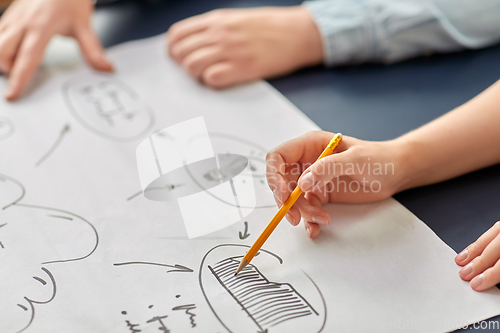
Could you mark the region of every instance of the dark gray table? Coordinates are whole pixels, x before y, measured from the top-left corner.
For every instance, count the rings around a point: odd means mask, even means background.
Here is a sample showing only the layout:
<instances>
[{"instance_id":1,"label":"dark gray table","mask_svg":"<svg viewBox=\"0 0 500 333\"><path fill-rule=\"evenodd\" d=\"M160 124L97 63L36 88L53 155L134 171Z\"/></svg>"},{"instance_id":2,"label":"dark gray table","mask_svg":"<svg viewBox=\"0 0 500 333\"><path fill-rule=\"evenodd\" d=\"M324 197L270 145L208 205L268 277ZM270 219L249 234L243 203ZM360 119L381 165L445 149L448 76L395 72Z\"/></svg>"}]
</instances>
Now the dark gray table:
<instances>
[{"instance_id":1,"label":"dark gray table","mask_svg":"<svg viewBox=\"0 0 500 333\"><path fill-rule=\"evenodd\" d=\"M326 130L337 131L363 139L382 140L394 138L435 118L470 99L500 78L500 46L479 51L417 59L390 66L376 65L330 69L319 67L305 70L270 82L314 121ZM460 251L500 219L500 166L495 166L443 183L403 192L394 197L424 221L448 244L456 251ZM259 0L249 1L226 0L142 1L126 0L98 8L99 15L106 16L106 24L99 32L105 45L109 46L125 41L152 36L166 31L171 24L181 19L213 9L227 7L245 7L265 5L295 5L301 2L292 0ZM495 332L491 330L469 329L468 331ZM500 321L500 315L491 320Z\"/></svg>"}]
</instances>

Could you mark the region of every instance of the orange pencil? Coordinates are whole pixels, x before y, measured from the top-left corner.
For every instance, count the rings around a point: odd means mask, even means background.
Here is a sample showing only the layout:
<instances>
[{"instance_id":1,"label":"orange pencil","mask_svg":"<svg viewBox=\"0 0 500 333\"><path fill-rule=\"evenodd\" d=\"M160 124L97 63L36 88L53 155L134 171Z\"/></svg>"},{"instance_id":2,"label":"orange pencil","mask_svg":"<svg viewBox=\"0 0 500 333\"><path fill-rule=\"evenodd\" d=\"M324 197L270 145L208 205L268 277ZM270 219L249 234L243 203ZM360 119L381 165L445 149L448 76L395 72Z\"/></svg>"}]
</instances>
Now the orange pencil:
<instances>
[{"instance_id":1,"label":"orange pencil","mask_svg":"<svg viewBox=\"0 0 500 333\"><path fill-rule=\"evenodd\" d=\"M247 266L261 248L271 234L296 201L300 196L302 194L302 190L297 186L289 197L285 202L271 221L245 255L241 261L236 271L235 275L237 274ZM342 139L342 134L338 133L332 139L323 152L318 158L317 160L327 156L331 155Z\"/></svg>"}]
</instances>

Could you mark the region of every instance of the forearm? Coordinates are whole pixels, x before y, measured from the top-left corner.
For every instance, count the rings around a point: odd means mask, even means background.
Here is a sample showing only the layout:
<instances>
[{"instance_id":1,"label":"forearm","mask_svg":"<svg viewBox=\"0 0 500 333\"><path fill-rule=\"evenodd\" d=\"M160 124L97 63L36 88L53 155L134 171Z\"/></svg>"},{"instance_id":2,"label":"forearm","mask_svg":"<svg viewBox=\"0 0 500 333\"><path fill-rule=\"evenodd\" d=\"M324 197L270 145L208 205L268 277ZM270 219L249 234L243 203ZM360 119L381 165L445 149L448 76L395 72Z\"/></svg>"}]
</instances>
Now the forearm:
<instances>
[{"instance_id":1,"label":"forearm","mask_svg":"<svg viewBox=\"0 0 500 333\"><path fill-rule=\"evenodd\" d=\"M431 184L453 178L472 171L500 163L500 80L485 91L470 101L435 120L393 141L399 149L403 176L400 183L400 190Z\"/></svg>"},{"instance_id":2,"label":"forearm","mask_svg":"<svg viewBox=\"0 0 500 333\"><path fill-rule=\"evenodd\" d=\"M316 0L303 3L311 13L321 34L326 65L331 66L367 62L394 62L425 54L436 52L450 52L470 48L477 48L495 44L500 40L500 21L497 17L500 13L500 0L488 0L479 4L473 0L401 0L397 1L385 0ZM474 22L481 22L480 26Z\"/></svg>"}]
</instances>

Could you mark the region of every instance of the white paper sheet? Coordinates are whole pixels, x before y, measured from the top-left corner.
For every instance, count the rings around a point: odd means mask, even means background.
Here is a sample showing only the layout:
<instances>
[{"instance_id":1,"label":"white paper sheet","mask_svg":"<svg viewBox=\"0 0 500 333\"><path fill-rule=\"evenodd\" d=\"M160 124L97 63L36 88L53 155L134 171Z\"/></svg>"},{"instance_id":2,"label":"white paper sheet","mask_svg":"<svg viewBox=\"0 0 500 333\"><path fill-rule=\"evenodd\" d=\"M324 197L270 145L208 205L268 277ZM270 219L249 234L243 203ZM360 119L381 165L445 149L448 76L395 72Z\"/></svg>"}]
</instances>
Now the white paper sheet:
<instances>
[{"instance_id":1,"label":"white paper sheet","mask_svg":"<svg viewBox=\"0 0 500 333\"><path fill-rule=\"evenodd\" d=\"M477 293L458 277L458 269L453 260L455 253L423 223L393 199L366 205L328 205L333 221L316 241L309 240L302 228L282 223L249 267L247 283L225 274L253 242L277 210L265 180L265 155L268 149L317 127L278 92L263 81L218 92L203 87L166 57L161 36L115 47L108 52L116 67L116 73L109 75L92 72L83 65L65 62L63 66L52 65L41 69L32 88L22 100L11 104L0 101L0 310L0 332L205 332L444 332L500 313L500 290ZM143 139L160 129L200 116L205 118L215 152L245 155L251 162L256 208L244 219L224 229L189 241L178 204L174 201L160 202L143 198L136 164L136 148ZM286 298L271 299L266 289ZM6 87L5 78L0 78L0 91ZM252 290L252 283L260 285Z\"/></svg>"}]
</instances>

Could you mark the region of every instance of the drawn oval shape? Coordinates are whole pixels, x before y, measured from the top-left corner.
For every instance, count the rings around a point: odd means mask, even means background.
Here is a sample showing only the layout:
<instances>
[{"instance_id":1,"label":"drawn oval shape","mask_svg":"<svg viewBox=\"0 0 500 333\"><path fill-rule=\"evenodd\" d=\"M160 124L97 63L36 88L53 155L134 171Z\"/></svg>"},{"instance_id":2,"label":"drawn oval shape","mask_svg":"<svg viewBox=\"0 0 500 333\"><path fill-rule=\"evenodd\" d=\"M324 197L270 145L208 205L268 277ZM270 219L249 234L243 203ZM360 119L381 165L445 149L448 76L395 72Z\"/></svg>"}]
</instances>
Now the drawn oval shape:
<instances>
[{"instance_id":1,"label":"drawn oval shape","mask_svg":"<svg viewBox=\"0 0 500 333\"><path fill-rule=\"evenodd\" d=\"M311 278L303 271L295 271L293 276L287 276L291 281L273 281L265 276L265 273L256 266L255 261L267 271L280 269L281 258L275 254L262 249L257 258L235 277L234 273L241 259L249 247L241 244L221 244L209 250L202 260L199 270L199 282L201 290L211 310L216 318L228 332L256 333L278 333L303 332L306 327L308 332L317 333L322 331L326 322L326 303L320 290Z\"/></svg>"},{"instance_id":2,"label":"drawn oval shape","mask_svg":"<svg viewBox=\"0 0 500 333\"><path fill-rule=\"evenodd\" d=\"M144 196L149 199L155 201L163 201L174 200L186 196L210 189L234 178L244 171L248 164L248 159L244 156L232 154L218 155L218 163L215 157L195 162L172 171L159 177L146 187L144 191Z\"/></svg>"},{"instance_id":3,"label":"drawn oval shape","mask_svg":"<svg viewBox=\"0 0 500 333\"><path fill-rule=\"evenodd\" d=\"M15 128L14 125L10 119L4 117L0 117L0 141L2 141L6 139L11 136L14 132Z\"/></svg>"},{"instance_id":4,"label":"drawn oval shape","mask_svg":"<svg viewBox=\"0 0 500 333\"><path fill-rule=\"evenodd\" d=\"M103 74L87 73L70 79L63 86L62 91L65 102L73 116L88 130L100 136L113 141L128 142L136 140L147 134L155 124L154 114L150 108L142 101L134 90L126 84L113 76Z\"/></svg>"},{"instance_id":5,"label":"drawn oval shape","mask_svg":"<svg viewBox=\"0 0 500 333\"><path fill-rule=\"evenodd\" d=\"M214 151L219 154L236 154L244 156L249 160L252 177L253 185L256 195L256 205L253 207L241 207L248 208L275 208L276 204L272 193L266 181L266 163L265 158L267 151L265 148L251 141L232 135L221 133L209 132L209 135ZM191 142L196 142L197 139L201 139L204 137L194 137ZM218 182L218 180L214 178L214 183ZM219 200L223 201L220 197Z\"/></svg>"}]
</instances>

